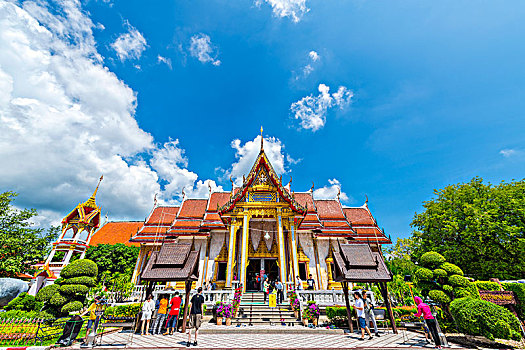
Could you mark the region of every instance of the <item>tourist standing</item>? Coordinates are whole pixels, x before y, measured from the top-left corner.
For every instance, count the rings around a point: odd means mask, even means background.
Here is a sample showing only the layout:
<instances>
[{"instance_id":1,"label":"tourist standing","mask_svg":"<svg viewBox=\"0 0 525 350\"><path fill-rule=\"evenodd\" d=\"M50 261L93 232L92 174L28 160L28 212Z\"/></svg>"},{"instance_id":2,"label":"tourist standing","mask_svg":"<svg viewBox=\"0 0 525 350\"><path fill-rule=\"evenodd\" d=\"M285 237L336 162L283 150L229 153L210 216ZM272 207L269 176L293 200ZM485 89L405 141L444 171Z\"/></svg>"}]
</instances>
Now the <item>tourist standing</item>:
<instances>
[{"instance_id":1,"label":"tourist standing","mask_svg":"<svg viewBox=\"0 0 525 350\"><path fill-rule=\"evenodd\" d=\"M266 304L267 297L269 293L270 286L267 280L264 280L263 285L264 301Z\"/></svg>"},{"instance_id":2,"label":"tourist standing","mask_svg":"<svg viewBox=\"0 0 525 350\"><path fill-rule=\"evenodd\" d=\"M153 312L155 309L155 303L153 299L153 296L150 294L145 302L143 303L142 308L142 315L141 319L142 323L142 328L141 335L145 335L149 332L149 328Z\"/></svg>"},{"instance_id":3,"label":"tourist standing","mask_svg":"<svg viewBox=\"0 0 525 350\"><path fill-rule=\"evenodd\" d=\"M277 304L281 304L282 303L284 298L283 287L283 283L279 280L278 279L275 286L277 290Z\"/></svg>"},{"instance_id":4,"label":"tourist standing","mask_svg":"<svg viewBox=\"0 0 525 350\"><path fill-rule=\"evenodd\" d=\"M310 290L314 290L315 288L315 281L312 276L312 274L309 274L309 277L306 282L307 282L307 289Z\"/></svg>"},{"instance_id":5,"label":"tourist standing","mask_svg":"<svg viewBox=\"0 0 525 350\"><path fill-rule=\"evenodd\" d=\"M198 330L200 327L202 322L202 318L204 311L204 304L205 300L202 294L202 287L198 287L197 294L192 297L191 301L190 317L189 321L188 334L188 340L186 344L187 347L190 347L191 343L190 344L191 338L191 329L195 327L195 339L193 345L197 347L197 340Z\"/></svg>"},{"instance_id":6,"label":"tourist standing","mask_svg":"<svg viewBox=\"0 0 525 350\"><path fill-rule=\"evenodd\" d=\"M175 292L174 297L171 299L170 304L170 309L168 314L168 318L166 326L166 331L163 335L168 335L168 334L172 335L173 333L178 331L178 318L182 301L182 300L179 295L179 292Z\"/></svg>"},{"instance_id":7,"label":"tourist standing","mask_svg":"<svg viewBox=\"0 0 525 350\"><path fill-rule=\"evenodd\" d=\"M375 336L380 337L374 312L374 306L371 299L366 292L367 291L363 291L362 296L364 304L365 317L366 325L368 326L370 325L370 321L372 321L374 328Z\"/></svg>"},{"instance_id":8,"label":"tourist standing","mask_svg":"<svg viewBox=\"0 0 525 350\"><path fill-rule=\"evenodd\" d=\"M263 273L262 277L261 290L264 291L264 282L268 280L268 277L266 273Z\"/></svg>"},{"instance_id":9,"label":"tourist standing","mask_svg":"<svg viewBox=\"0 0 525 350\"><path fill-rule=\"evenodd\" d=\"M302 281L299 276L296 276L296 290L304 290Z\"/></svg>"},{"instance_id":10,"label":"tourist standing","mask_svg":"<svg viewBox=\"0 0 525 350\"><path fill-rule=\"evenodd\" d=\"M160 300L159 303L157 315L155 321L152 332L154 334L161 334L162 327L165 322L167 316L168 310L168 299L163 295Z\"/></svg>"},{"instance_id":11,"label":"tourist standing","mask_svg":"<svg viewBox=\"0 0 525 350\"><path fill-rule=\"evenodd\" d=\"M93 328L95 332L96 332L100 318L100 316L97 316L96 311L100 309L99 305L100 301L100 297L99 296L95 296L93 303L91 304L87 310L83 312L80 316L83 316L89 312L89 316L87 326L86 335L84 339L84 341L82 345L87 346L87 339L91 329Z\"/></svg>"},{"instance_id":12,"label":"tourist standing","mask_svg":"<svg viewBox=\"0 0 525 350\"><path fill-rule=\"evenodd\" d=\"M437 329L437 324L435 319L431 312L429 305L423 302L421 298L416 296L414 300L417 306L418 312L414 315L419 318L422 314L427 326L429 329L437 349L441 349L441 343Z\"/></svg>"},{"instance_id":13,"label":"tourist standing","mask_svg":"<svg viewBox=\"0 0 525 350\"><path fill-rule=\"evenodd\" d=\"M364 302L362 298L361 299L361 294L357 291L355 291L354 294L355 303L354 307L356 310L358 319L358 323L361 329L361 336L358 340L364 340L365 332L369 335L369 340L373 338L369 329L366 323L365 316L364 306Z\"/></svg>"}]
</instances>

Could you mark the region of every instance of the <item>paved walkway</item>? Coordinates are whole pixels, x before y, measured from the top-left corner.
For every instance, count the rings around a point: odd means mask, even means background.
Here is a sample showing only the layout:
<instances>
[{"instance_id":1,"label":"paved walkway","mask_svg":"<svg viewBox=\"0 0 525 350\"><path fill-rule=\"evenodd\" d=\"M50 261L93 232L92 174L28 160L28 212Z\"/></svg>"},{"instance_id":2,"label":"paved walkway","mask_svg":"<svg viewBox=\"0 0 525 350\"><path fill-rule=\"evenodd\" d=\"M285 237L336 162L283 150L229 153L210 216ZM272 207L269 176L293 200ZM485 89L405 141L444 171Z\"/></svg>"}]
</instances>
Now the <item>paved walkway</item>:
<instances>
[{"instance_id":1,"label":"paved walkway","mask_svg":"<svg viewBox=\"0 0 525 350\"><path fill-rule=\"evenodd\" d=\"M208 349L273 349L341 349L345 348L376 349L398 349L402 348L419 349L429 349L434 348L425 342L424 335L413 332L406 332L409 341L404 342L402 333L396 335L391 333L384 334L371 340L359 341L357 334L328 334L324 333L312 334L301 334L263 333L257 334L236 332L229 334L205 334L199 335L197 347L191 346L191 348ZM187 335L179 333L173 336L151 335L146 336L134 335L132 344L130 333L113 333L103 337L101 345L96 347L102 349L173 349L186 348ZM462 349L458 346L452 345L452 349ZM81 349L78 344L71 349Z\"/></svg>"}]
</instances>

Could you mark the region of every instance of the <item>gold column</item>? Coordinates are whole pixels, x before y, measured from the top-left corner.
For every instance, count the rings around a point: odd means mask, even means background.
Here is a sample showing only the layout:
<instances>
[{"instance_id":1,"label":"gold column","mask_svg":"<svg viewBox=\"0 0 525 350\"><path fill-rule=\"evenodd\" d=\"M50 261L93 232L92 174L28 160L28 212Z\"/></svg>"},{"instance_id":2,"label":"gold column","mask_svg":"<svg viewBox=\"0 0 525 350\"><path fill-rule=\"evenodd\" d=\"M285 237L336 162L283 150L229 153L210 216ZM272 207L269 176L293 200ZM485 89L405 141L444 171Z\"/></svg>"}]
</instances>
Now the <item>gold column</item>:
<instances>
[{"instance_id":1,"label":"gold column","mask_svg":"<svg viewBox=\"0 0 525 350\"><path fill-rule=\"evenodd\" d=\"M249 231L249 227L250 215L248 209L244 209L243 230L242 238L241 255L240 278L240 282L243 287L243 292L247 291L246 290L246 272L248 256L248 249Z\"/></svg>"},{"instance_id":2,"label":"gold column","mask_svg":"<svg viewBox=\"0 0 525 350\"><path fill-rule=\"evenodd\" d=\"M134 284L138 283L137 282L138 276L140 272L140 267L142 264L142 260L144 259L145 247L142 245L141 245L138 257L136 263L132 278L131 282Z\"/></svg>"},{"instance_id":3,"label":"gold column","mask_svg":"<svg viewBox=\"0 0 525 350\"><path fill-rule=\"evenodd\" d=\"M232 218L230 229L230 233L228 253L227 273L226 280L226 287L231 288L232 286L233 272L235 256L236 238L236 230L237 228L236 223L236 219Z\"/></svg>"},{"instance_id":4,"label":"gold column","mask_svg":"<svg viewBox=\"0 0 525 350\"><path fill-rule=\"evenodd\" d=\"M278 235L279 260L280 274L280 279L283 284L286 285L287 277L286 279L287 273L287 269L285 255L284 243L283 226L281 214L281 210L279 207L277 213Z\"/></svg>"},{"instance_id":5,"label":"gold column","mask_svg":"<svg viewBox=\"0 0 525 350\"><path fill-rule=\"evenodd\" d=\"M293 218L290 218L290 240L291 244L292 262L293 269L294 275L292 276L292 280L294 280L295 276L299 275L298 261L297 246L297 240L294 223L293 222Z\"/></svg>"}]
</instances>

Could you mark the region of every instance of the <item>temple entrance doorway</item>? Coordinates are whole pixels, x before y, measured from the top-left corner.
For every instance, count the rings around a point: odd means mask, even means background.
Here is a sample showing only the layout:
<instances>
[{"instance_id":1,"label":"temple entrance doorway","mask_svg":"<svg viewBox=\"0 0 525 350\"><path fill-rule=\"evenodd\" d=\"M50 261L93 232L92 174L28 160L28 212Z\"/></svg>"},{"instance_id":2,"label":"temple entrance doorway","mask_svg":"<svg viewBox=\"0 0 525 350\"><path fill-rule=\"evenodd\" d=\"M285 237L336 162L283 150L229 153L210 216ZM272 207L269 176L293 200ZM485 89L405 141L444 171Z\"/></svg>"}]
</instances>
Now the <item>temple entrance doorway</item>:
<instances>
[{"instance_id":1,"label":"temple entrance doorway","mask_svg":"<svg viewBox=\"0 0 525 350\"><path fill-rule=\"evenodd\" d=\"M276 258L249 258L249 262L248 267L246 273L246 279L247 283L246 288L247 291L262 291L261 280L257 278L260 274L262 270L268 275L269 281L273 282L279 278L279 267Z\"/></svg>"}]
</instances>

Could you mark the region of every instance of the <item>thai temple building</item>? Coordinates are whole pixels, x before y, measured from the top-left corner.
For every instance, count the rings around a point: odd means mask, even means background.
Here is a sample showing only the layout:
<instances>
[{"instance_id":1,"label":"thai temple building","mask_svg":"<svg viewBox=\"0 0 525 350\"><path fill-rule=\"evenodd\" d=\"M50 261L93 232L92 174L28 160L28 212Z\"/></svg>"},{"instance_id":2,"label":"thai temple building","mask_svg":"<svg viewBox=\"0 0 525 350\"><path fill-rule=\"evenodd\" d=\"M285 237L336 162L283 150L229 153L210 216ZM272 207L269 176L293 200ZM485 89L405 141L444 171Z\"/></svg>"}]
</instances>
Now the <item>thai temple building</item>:
<instances>
[{"instance_id":1,"label":"thai temple building","mask_svg":"<svg viewBox=\"0 0 525 350\"><path fill-rule=\"evenodd\" d=\"M140 246L140 252L134 269L133 283L141 284L141 275L152 252L159 250L162 244L170 242L190 243L193 250L199 251L199 275L196 283L197 287L207 282L214 282L218 289L231 288L239 284L246 290L257 289L256 276L264 272L272 279L278 279L292 285L297 275L304 281L311 275L316 283L316 289L341 289L340 283L334 281L334 266L333 253L339 243L368 243L373 252L381 252L381 245L392 243L379 227L366 202L361 207L345 207L338 197L331 199L315 199L313 193L313 187L307 192L295 192L289 183L283 186L282 179L274 170L264 150L262 137L260 151L250 171L243 179L242 187L233 186L230 192L210 192L208 198L202 199L184 197L181 204L176 206L155 205L144 221L108 222L92 235L88 234L85 240L78 238L76 242L93 245L108 243L121 243ZM168 283L177 288L183 288L183 282ZM95 228L100 220L90 221ZM63 245L55 244L58 250Z\"/></svg>"}]
</instances>

